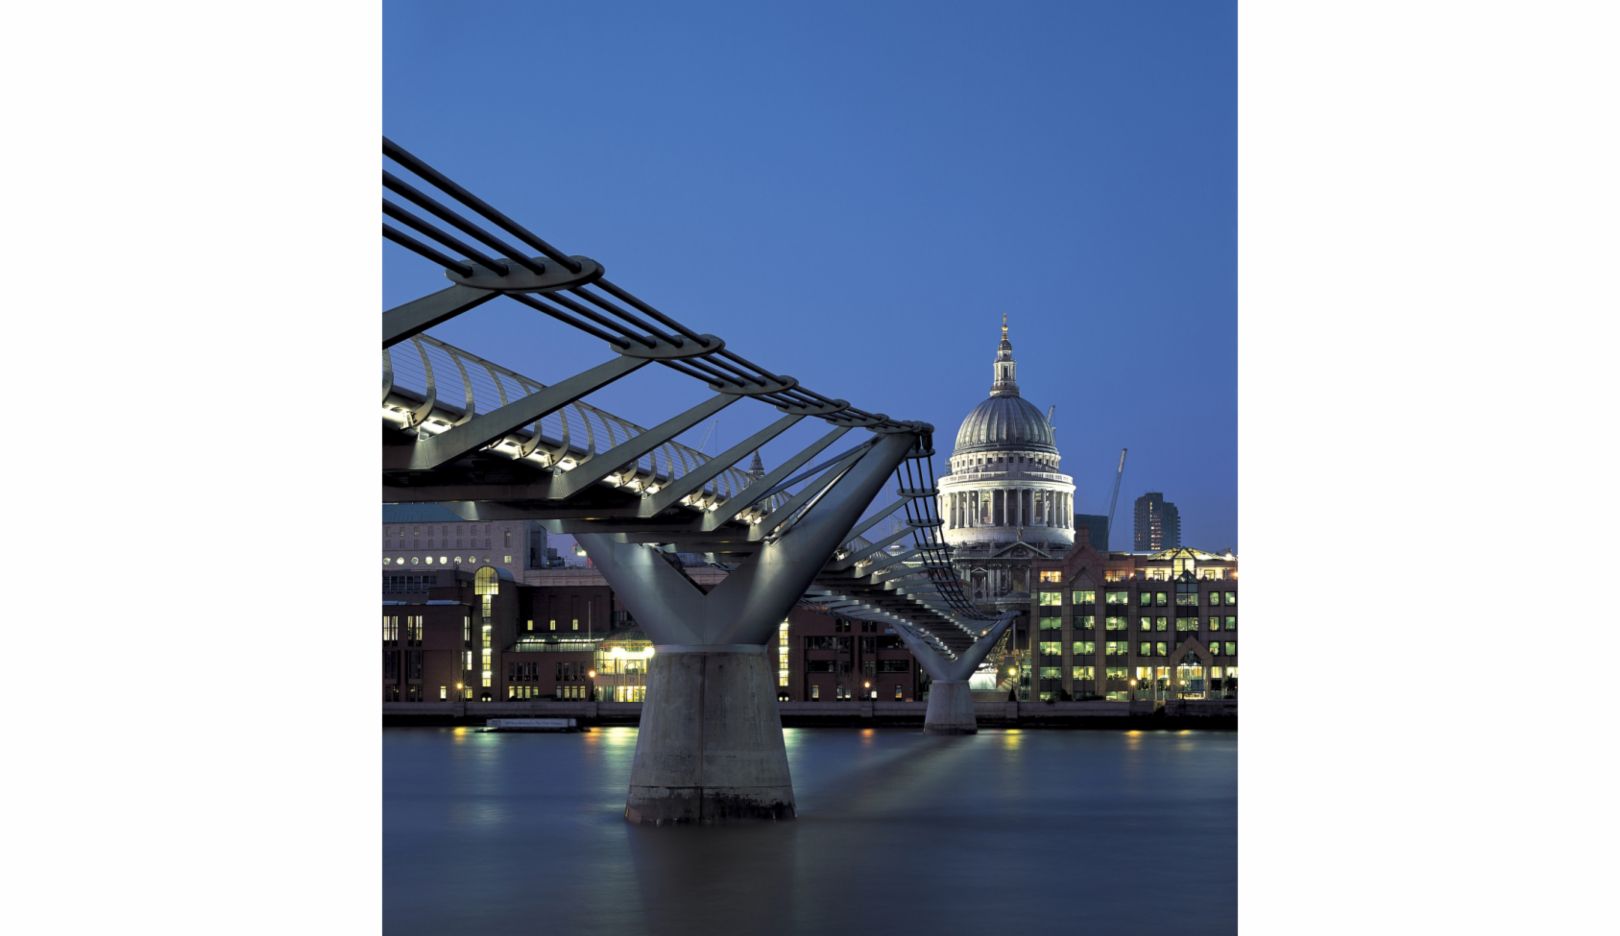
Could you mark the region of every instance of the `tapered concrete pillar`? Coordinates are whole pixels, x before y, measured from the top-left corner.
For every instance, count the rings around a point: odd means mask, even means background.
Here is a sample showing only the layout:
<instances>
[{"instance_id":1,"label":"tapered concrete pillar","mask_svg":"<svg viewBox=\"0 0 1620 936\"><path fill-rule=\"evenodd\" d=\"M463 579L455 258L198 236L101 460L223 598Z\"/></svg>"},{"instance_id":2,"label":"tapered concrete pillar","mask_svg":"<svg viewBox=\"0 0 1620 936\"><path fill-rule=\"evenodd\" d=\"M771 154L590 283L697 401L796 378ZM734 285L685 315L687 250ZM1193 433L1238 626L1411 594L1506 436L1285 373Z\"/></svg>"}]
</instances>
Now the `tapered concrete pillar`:
<instances>
[{"instance_id":1,"label":"tapered concrete pillar","mask_svg":"<svg viewBox=\"0 0 1620 936\"><path fill-rule=\"evenodd\" d=\"M936 681L930 683L924 729L927 734L974 734L977 730L974 701L967 681Z\"/></svg>"},{"instance_id":2,"label":"tapered concrete pillar","mask_svg":"<svg viewBox=\"0 0 1620 936\"><path fill-rule=\"evenodd\" d=\"M895 631L931 678L924 727L925 734L974 734L977 730L975 708L969 684L971 675L1017 616L1019 612L1003 612L993 625L983 630L974 643L952 658L948 658L905 624L896 625Z\"/></svg>"},{"instance_id":3,"label":"tapered concrete pillar","mask_svg":"<svg viewBox=\"0 0 1620 936\"><path fill-rule=\"evenodd\" d=\"M837 459L789 501L800 508L780 507L755 525L763 539L755 551L709 591L704 591L673 564L666 553L615 534L577 533L575 537L656 647L643 709L625 814L630 821L659 824L795 818L795 809L776 699L776 678L764 648L790 610L844 540L876 493L920 440L910 429L879 434L872 442Z\"/></svg>"},{"instance_id":4,"label":"tapered concrete pillar","mask_svg":"<svg viewBox=\"0 0 1620 936\"><path fill-rule=\"evenodd\" d=\"M793 819L795 806L776 698L776 678L762 645L658 646L653 658L632 768L625 816L629 821L656 825Z\"/></svg>"}]
</instances>

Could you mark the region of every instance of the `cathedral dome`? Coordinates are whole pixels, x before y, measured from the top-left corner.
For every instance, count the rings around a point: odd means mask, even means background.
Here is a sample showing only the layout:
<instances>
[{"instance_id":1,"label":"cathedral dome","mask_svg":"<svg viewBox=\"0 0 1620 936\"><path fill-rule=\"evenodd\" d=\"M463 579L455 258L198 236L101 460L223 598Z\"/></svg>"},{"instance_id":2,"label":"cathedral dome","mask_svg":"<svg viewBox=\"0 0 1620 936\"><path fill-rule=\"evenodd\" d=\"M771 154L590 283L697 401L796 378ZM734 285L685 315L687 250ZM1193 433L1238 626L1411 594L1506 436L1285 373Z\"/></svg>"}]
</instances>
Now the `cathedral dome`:
<instances>
[{"instance_id":1,"label":"cathedral dome","mask_svg":"<svg viewBox=\"0 0 1620 936\"><path fill-rule=\"evenodd\" d=\"M954 453L958 455L991 450L1015 450L1038 451L1057 454L1052 427L1038 408L1021 397L1009 394L992 396L979 403L964 419L957 434Z\"/></svg>"},{"instance_id":2,"label":"cathedral dome","mask_svg":"<svg viewBox=\"0 0 1620 936\"><path fill-rule=\"evenodd\" d=\"M989 396L969 413L960 426L953 455L961 455L985 451L1006 450L1036 451L1057 455L1052 426L1038 408L1020 397L1016 379L1016 367L1004 315L1000 341L994 365L994 377Z\"/></svg>"},{"instance_id":3,"label":"cathedral dome","mask_svg":"<svg viewBox=\"0 0 1620 936\"><path fill-rule=\"evenodd\" d=\"M994 367L994 378L987 398L978 403L961 423L950 460L950 473L938 478L943 539L955 551L953 560L976 599L1003 595L1028 588L1027 566L1030 555L1058 556L1074 542L1074 479L1062 473L1052 424L1037 406L1021 398L1016 378L1017 369L1004 315Z\"/></svg>"}]
</instances>

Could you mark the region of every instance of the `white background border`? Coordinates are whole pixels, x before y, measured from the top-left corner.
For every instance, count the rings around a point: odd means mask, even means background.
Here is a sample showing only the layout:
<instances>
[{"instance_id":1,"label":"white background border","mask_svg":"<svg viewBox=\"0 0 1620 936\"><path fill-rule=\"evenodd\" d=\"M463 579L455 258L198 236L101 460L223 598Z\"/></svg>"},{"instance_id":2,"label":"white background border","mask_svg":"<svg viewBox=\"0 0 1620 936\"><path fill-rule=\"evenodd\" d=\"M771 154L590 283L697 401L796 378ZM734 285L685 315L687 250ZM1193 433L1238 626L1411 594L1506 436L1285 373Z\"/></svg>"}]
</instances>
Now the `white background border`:
<instances>
[{"instance_id":1,"label":"white background border","mask_svg":"<svg viewBox=\"0 0 1620 936\"><path fill-rule=\"evenodd\" d=\"M1245 616L1240 905L1244 933L1478 932L1600 928L1615 831L1607 713L1609 538L1614 534L1614 331L1617 242L1616 9L1607 3L1249 3L1240 9L1240 474ZM160 929L165 932L367 932L380 928L380 761L374 684L353 676L376 665L374 621L378 519L372 373L380 270L376 215L380 86L380 11L375 4L83 4L10 10L4 38L7 319L5 397L26 412L6 438L12 514L4 540L14 741L7 756L8 930ZM232 389L244 382L273 390L246 408Z\"/></svg>"}]
</instances>

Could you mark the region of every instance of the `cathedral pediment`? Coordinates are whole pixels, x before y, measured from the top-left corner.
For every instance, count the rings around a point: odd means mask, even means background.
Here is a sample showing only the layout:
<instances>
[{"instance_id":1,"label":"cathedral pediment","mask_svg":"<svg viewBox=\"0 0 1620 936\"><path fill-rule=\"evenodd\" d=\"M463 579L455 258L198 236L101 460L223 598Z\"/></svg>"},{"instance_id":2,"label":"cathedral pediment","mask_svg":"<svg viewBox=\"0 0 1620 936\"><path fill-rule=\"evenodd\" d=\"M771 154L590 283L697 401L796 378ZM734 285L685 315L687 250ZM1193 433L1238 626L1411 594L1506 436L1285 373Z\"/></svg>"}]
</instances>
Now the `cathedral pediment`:
<instances>
[{"instance_id":1,"label":"cathedral pediment","mask_svg":"<svg viewBox=\"0 0 1620 936\"><path fill-rule=\"evenodd\" d=\"M988 558L1032 559L1036 558L1045 559L1053 558L1052 554L1033 545L1020 541L991 550Z\"/></svg>"}]
</instances>

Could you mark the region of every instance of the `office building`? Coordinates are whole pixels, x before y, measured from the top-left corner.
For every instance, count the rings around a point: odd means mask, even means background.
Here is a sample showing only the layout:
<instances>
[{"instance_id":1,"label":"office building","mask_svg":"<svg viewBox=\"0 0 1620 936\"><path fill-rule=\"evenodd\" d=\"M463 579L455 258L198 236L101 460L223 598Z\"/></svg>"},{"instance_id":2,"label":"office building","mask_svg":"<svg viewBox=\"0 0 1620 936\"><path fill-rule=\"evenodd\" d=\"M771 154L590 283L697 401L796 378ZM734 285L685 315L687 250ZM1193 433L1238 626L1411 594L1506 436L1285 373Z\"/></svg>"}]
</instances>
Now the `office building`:
<instances>
[{"instance_id":1,"label":"office building","mask_svg":"<svg viewBox=\"0 0 1620 936\"><path fill-rule=\"evenodd\" d=\"M1181 547L1180 519L1178 509L1174 503L1165 501L1162 492L1148 492L1135 500L1135 525L1133 549L1140 552L1155 552Z\"/></svg>"},{"instance_id":2,"label":"office building","mask_svg":"<svg viewBox=\"0 0 1620 936\"><path fill-rule=\"evenodd\" d=\"M1235 554L1217 555L1183 547L1150 554L1102 553L1083 541L1060 560L1037 560L1032 567L1038 583L1029 605L1029 619L1035 622L1033 652L1027 657L1032 698L1057 700L1099 698L1119 701L1236 698L1238 674L1238 564Z\"/></svg>"}]
</instances>

